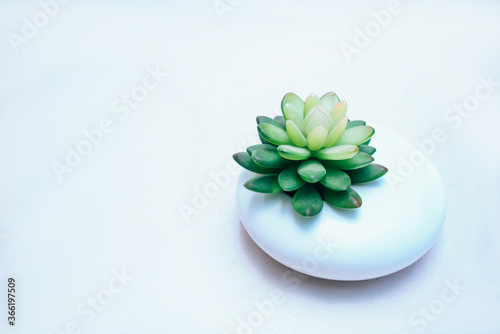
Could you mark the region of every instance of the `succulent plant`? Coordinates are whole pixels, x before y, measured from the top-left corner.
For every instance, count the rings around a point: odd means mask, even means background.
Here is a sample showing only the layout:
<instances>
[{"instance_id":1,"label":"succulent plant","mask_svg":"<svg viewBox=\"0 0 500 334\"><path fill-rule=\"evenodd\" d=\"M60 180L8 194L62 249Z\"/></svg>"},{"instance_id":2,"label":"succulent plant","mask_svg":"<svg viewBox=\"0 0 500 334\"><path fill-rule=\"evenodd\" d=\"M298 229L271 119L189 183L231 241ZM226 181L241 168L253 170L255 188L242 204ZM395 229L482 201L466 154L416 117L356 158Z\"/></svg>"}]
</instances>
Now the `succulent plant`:
<instances>
[{"instance_id":1,"label":"succulent plant","mask_svg":"<svg viewBox=\"0 0 500 334\"><path fill-rule=\"evenodd\" d=\"M379 178L388 172L386 167L373 163L376 149L368 145L375 131L363 121L350 121L346 115L347 107L346 101L340 101L335 93L329 92L320 98L314 94L309 95L304 101L294 93L289 93L284 96L281 105L283 115L272 118L264 116L257 117L257 127L262 144L253 145L247 148L246 152L240 152L232 155L236 162L247 170L260 174L244 183L245 188L259 193L277 193L284 192L293 197L292 202L293 208L300 214L306 217L311 217L319 213L323 207L323 201L340 208L349 209L359 208L362 204L362 199L356 191L351 188L351 184L369 182Z\"/></svg>"}]
</instances>

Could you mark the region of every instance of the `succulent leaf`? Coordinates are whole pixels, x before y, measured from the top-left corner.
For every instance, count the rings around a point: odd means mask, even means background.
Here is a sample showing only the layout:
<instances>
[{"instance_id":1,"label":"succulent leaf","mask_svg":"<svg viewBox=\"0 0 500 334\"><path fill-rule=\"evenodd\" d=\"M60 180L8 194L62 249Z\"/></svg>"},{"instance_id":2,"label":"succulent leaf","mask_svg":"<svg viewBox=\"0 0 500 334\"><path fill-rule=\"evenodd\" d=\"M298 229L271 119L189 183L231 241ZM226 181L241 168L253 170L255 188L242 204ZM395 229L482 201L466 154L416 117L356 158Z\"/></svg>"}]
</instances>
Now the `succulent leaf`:
<instances>
[{"instance_id":1,"label":"succulent leaf","mask_svg":"<svg viewBox=\"0 0 500 334\"><path fill-rule=\"evenodd\" d=\"M372 155L376 152L376 148L368 145L358 145L359 151Z\"/></svg>"},{"instance_id":2,"label":"succulent leaf","mask_svg":"<svg viewBox=\"0 0 500 334\"><path fill-rule=\"evenodd\" d=\"M263 193L277 193L282 192L282 188L280 187L278 179L278 175L260 175L262 176L257 176L249 180L244 183L244 187L252 191Z\"/></svg>"},{"instance_id":3,"label":"succulent leaf","mask_svg":"<svg viewBox=\"0 0 500 334\"><path fill-rule=\"evenodd\" d=\"M307 142L299 127L291 120L287 120L286 123L286 131L290 139L294 145L301 147L305 147L307 146Z\"/></svg>"},{"instance_id":4,"label":"succulent leaf","mask_svg":"<svg viewBox=\"0 0 500 334\"><path fill-rule=\"evenodd\" d=\"M336 104L333 108L330 113L331 115L332 121L330 130L334 128L346 115L347 111L347 103L344 101L340 101L340 102Z\"/></svg>"},{"instance_id":5,"label":"succulent leaf","mask_svg":"<svg viewBox=\"0 0 500 334\"><path fill-rule=\"evenodd\" d=\"M267 144L272 145L276 147L278 146L271 143L265 139L260 135L260 132L259 134L259 138L262 144Z\"/></svg>"},{"instance_id":6,"label":"succulent leaf","mask_svg":"<svg viewBox=\"0 0 500 334\"><path fill-rule=\"evenodd\" d=\"M388 172L387 168L378 164L371 164L367 166L360 169L353 170L345 172L350 176L352 184L369 182L378 179L384 175Z\"/></svg>"},{"instance_id":7,"label":"succulent leaf","mask_svg":"<svg viewBox=\"0 0 500 334\"><path fill-rule=\"evenodd\" d=\"M362 204L362 200L358 193L354 190L351 187L344 191L335 191L324 187L320 187L320 192L324 200L328 203L334 206L346 209L352 209L359 208Z\"/></svg>"},{"instance_id":8,"label":"succulent leaf","mask_svg":"<svg viewBox=\"0 0 500 334\"><path fill-rule=\"evenodd\" d=\"M276 146L269 144L256 144L251 146L246 149L247 153L251 156L255 150L262 148L265 148L276 149Z\"/></svg>"},{"instance_id":9,"label":"succulent leaf","mask_svg":"<svg viewBox=\"0 0 500 334\"><path fill-rule=\"evenodd\" d=\"M329 166L333 166L343 170L353 170L361 168L367 166L374 161L374 158L370 155L362 152L358 152L355 156L349 159L344 160L340 160L324 161Z\"/></svg>"},{"instance_id":10,"label":"succulent leaf","mask_svg":"<svg viewBox=\"0 0 500 334\"><path fill-rule=\"evenodd\" d=\"M278 178L279 184L284 191L294 191L302 187L306 183L299 175L297 171L297 166L289 166L280 173Z\"/></svg>"},{"instance_id":11,"label":"succulent leaf","mask_svg":"<svg viewBox=\"0 0 500 334\"><path fill-rule=\"evenodd\" d=\"M268 168L282 168L288 166L291 162L281 157L276 148L270 149L272 148L261 148L254 151L251 156L252 160L258 165Z\"/></svg>"},{"instance_id":12,"label":"succulent leaf","mask_svg":"<svg viewBox=\"0 0 500 334\"><path fill-rule=\"evenodd\" d=\"M304 111L304 118L305 118L311 109L315 106L321 103L320 99L317 95L313 94L311 94L306 98L305 102Z\"/></svg>"},{"instance_id":13,"label":"succulent leaf","mask_svg":"<svg viewBox=\"0 0 500 334\"><path fill-rule=\"evenodd\" d=\"M286 103L283 112L286 120L288 120L293 121L299 128L302 126L304 118L303 114L303 110L298 110L295 106L290 103Z\"/></svg>"},{"instance_id":14,"label":"succulent leaf","mask_svg":"<svg viewBox=\"0 0 500 334\"><path fill-rule=\"evenodd\" d=\"M345 130L340 139L337 141L337 145L359 145L364 143L372 137L375 131L372 127L368 126L358 126Z\"/></svg>"},{"instance_id":15,"label":"succulent leaf","mask_svg":"<svg viewBox=\"0 0 500 334\"><path fill-rule=\"evenodd\" d=\"M312 156L318 158L322 160L343 160L351 158L356 155L359 150L358 146L352 145L342 145L338 146L334 146L326 148L316 151L312 152Z\"/></svg>"},{"instance_id":16,"label":"succulent leaf","mask_svg":"<svg viewBox=\"0 0 500 334\"><path fill-rule=\"evenodd\" d=\"M279 115L277 116L276 117L275 115L274 120L280 123L284 126L286 125L286 120L283 116Z\"/></svg>"},{"instance_id":17,"label":"succulent leaf","mask_svg":"<svg viewBox=\"0 0 500 334\"><path fill-rule=\"evenodd\" d=\"M311 151L305 148L298 147L290 145L281 145L279 146L278 147L278 152L280 156L286 159L291 160L297 161L298 160L304 160L308 159L311 155Z\"/></svg>"},{"instance_id":18,"label":"succulent leaf","mask_svg":"<svg viewBox=\"0 0 500 334\"><path fill-rule=\"evenodd\" d=\"M279 122L269 117L265 116L259 116L256 118L257 124L267 123L282 129L285 129L285 127Z\"/></svg>"},{"instance_id":19,"label":"succulent leaf","mask_svg":"<svg viewBox=\"0 0 500 334\"><path fill-rule=\"evenodd\" d=\"M366 125L366 122L361 120L356 120L352 121L349 121L346 128L347 129L354 128L352 127L362 126Z\"/></svg>"},{"instance_id":20,"label":"succulent leaf","mask_svg":"<svg viewBox=\"0 0 500 334\"><path fill-rule=\"evenodd\" d=\"M258 127L259 134L267 141L273 144L277 145L292 144L292 143L287 133L283 128L267 123L260 123Z\"/></svg>"},{"instance_id":21,"label":"succulent leaf","mask_svg":"<svg viewBox=\"0 0 500 334\"><path fill-rule=\"evenodd\" d=\"M330 115L325 107L321 105L317 105L312 108L309 112L304 120L302 128L302 132L307 135L317 127L319 126L323 126L327 129L329 129L331 125L332 120Z\"/></svg>"},{"instance_id":22,"label":"succulent leaf","mask_svg":"<svg viewBox=\"0 0 500 334\"><path fill-rule=\"evenodd\" d=\"M281 170L282 169L267 168L256 164L251 157L247 152L240 152L233 155L233 159L241 166L246 169L255 173L262 174L278 174Z\"/></svg>"},{"instance_id":23,"label":"succulent leaf","mask_svg":"<svg viewBox=\"0 0 500 334\"><path fill-rule=\"evenodd\" d=\"M306 184L297 191L294 196L292 200L292 204L294 208L297 212L303 216L307 217L311 217L316 215L322 211L323 205L323 200L315 185L310 184Z\"/></svg>"},{"instance_id":24,"label":"succulent leaf","mask_svg":"<svg viewBox=\"0 0 500 334\"><path fill-rule=\"evenodd\" d=\"M318 160L312 159L313 160L308 160L301 163L297 170L301 178L305 181L309 183L315 183L321 180L326 174L326 170L324 166Z\"/></svg>"},{"instance_id":25,"label":"succulent leaf","mask_svg":"<svg viewBox=\"0 0 500 334\"><path fill-rule=\"evenodd\" d=\"M304 106L305 106L304 102L300 97L293 93L287 93L283 98L281 103L281 107L283 114L286 118L284 106L288 103L292 104L297 110L303 112L304 110Z\"/></svg>"},{"instance_id":26,"label":"succulent leaf","mask_svg":"<svg viewBox=\"0 0 500 334\"><path fill-rule=\"evenodd\" d=\"M328 129L323 126L319 126L317 127L311 131L307 137L307 144L308 148L312 151L316 151L322 148L327 138L328 134Z\"/></svg>"},{"instance_id":27,"label":"succulent leaf","mask_svg":"<svg viewBox=\"0 0 500 334\"><path fill-rule=\"evenodd\" d=\"M348 120L347 116L343 117L338 123L330 132L324 145L324 147L329 147L335 145L345 130Z\"/></svg>"},{"instance_id":28,"label":"succulent leaf","mask_svg":"<svg viewBox=\"0 0 500 334\"><path fill-rule=\"evenodd\" d=\"M335 167L329 166L325 166L326 174L324 178L319 181L325 187L332 190L339 191L344 191L348 189L351 185L351 181L349 175L339 169Z\"/></svg>"},{"instance_id":29,"label":"succulent leaf","mask_svg":"<svg viewBox=\"0 0 500 334\"><path fill-rule=\"evenodd\" d=\"M330 112L331 112L333 108L336 104L340 102L340 100L337 95L333 92L329 92L325 94L320 98L320 100L322 105L325 106L329 113Z\"/></svg>"}]
</instances>

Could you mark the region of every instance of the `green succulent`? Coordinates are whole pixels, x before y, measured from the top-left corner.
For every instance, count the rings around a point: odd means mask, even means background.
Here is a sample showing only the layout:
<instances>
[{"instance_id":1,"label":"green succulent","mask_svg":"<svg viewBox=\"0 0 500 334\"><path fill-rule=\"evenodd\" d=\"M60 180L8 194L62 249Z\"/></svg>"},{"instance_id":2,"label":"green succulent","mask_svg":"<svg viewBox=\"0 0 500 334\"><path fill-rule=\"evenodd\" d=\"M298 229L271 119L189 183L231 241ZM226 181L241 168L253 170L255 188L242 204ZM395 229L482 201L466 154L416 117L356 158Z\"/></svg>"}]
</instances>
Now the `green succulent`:
<instances>
[{"instance_id":1,"label":"green succulent","mask_svg":"<svg viewBox=\"0 0 500 334\"><path fill-rule=\"evenodd\" d=\"M351 188L352 184L369 182L379 178L388 172L386 167L373 163L376 149L368 144L376 131L363 121L350 121L346 115L347 105L345 101L340 101L335 93L329 92L320 98L314 94L309 95L304 101L294 93L289 93L284 96L281 105L283 115L272 118L261 116L257 117L257 127L262 144L254 145L247 148L246 152L240 152L232 155L236 162L247 170L261 174L243 183L247 189L262 193L277 193L284 192L293 197L292 203L295 210L304 217L311 217L319 213L323 207L323 201L340 208L349 209L359 208L362 204L362 199L356 191Z\"/></svg>"}]
</instances>

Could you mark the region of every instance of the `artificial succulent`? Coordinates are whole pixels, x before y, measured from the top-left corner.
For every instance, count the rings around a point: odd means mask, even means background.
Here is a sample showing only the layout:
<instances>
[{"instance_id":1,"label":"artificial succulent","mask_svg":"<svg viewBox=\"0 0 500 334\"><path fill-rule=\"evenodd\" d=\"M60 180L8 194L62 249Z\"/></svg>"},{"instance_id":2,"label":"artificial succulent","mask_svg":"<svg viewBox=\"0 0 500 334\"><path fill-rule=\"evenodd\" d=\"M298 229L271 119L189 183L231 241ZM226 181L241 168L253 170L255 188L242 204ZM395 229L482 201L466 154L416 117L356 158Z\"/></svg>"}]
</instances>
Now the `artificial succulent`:
<instances>
[{"instance_id":1,"label":"artificial succulent","mask_svg":"<svg viewBox=\"0 0 500 334\"><path fill-rule=\"evenodd\" d=\"M387 173L387 168L373 163L375 148L368 145L375 131L363 121L350 121L346 115L347 107L346 101L340 101L335 93L329 92L320 98L314 94L309 95L304 101L294 93L289 93L284 96L281 105L283 115L272 118L261 116L257 117L258 131L262 144L254 145L247 148L246 152L240 152L232 155L236 162L243 167L255 173L262 174L243 183L247 189L262 193L277 193L284 192L293 197L292 202L293 208L300 214L306 217L312 217L322 210L324 201L334 206L346 209L360 208L362 202L361 197L350 185L372 181Z\"/></svg>"}]
</instances>

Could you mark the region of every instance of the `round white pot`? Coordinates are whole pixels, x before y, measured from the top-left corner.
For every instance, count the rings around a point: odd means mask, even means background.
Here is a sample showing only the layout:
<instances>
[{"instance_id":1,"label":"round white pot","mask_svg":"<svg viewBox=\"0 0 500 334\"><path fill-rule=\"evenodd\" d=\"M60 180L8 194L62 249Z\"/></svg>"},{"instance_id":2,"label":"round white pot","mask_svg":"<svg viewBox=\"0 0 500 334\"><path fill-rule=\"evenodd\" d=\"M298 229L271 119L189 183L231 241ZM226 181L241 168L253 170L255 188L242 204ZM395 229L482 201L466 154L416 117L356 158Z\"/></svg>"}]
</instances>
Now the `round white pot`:
<instances>
[{"instance_id":1,"label":"round white pot","mask_svg":"<svg viewBox=\"0 0 500 334\"><path fill-rule=\"evenodd\" d=\"M384 276L400 270L410 265L426 253L436 240L444 222L446 207L444 188L437 172L430 162L418 148L406 139L383 130L378 130L372 142L377 149L374 161L387 167L390 171L380 179L372 182L353 186L363 199L361 208L350 210L336 208L326 203L320 214L311 218L305 218L294 211L291 197L283 193L277 194L263 194L250 191L243 187L243 183L256 174L243 170L240 176L237 187L237 200L241 221L251 237L266 253L279 262L295 270L316 277L335 280L363 280Z\"/></svg>"}]
</instances>

